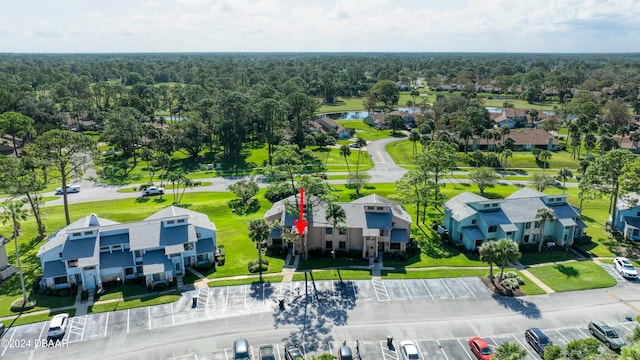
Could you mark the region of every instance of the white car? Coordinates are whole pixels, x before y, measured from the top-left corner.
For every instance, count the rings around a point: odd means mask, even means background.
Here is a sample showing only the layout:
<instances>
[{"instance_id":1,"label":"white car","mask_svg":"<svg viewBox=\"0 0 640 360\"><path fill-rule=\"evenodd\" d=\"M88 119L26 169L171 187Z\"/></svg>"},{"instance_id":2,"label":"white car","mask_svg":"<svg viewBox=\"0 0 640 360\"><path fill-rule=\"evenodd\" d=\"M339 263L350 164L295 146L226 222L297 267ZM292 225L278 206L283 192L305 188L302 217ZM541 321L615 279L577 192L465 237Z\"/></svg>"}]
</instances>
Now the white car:
<instances>
[{"instance_id":1,"label":"white car","mask_svg":"<svg viewBox=\"0 0 640 360\"><path fill-rule=\"evenodd\" d=\"M68 323L69 315L68 313L63 313L54 316L51 320L47 334L47 340L57 339L61 339L64 337Z\"/></svg>"},{"instance_id":2,"label":"white car","mask_svg":"<svg viewBox=\"0 0 640 360\"><path fill-rule=\"evenodd\" d=\"M401 351L400 351L402 355L404 360L420 360L421 358L419 354L418 349L416 345L413 341L402 341L400 344Z\"/></svg>"},{"instance_id":3,"label":"white car","mask_svg":"<svg viewBox=\"0 0 640 360\"><path fill-rule=\"evenodd\" d=\"M614 260L614 264L617 271L624 277L630 279L637 279L638 275L637 271L634 267L629 261L629 260L623 257L616 257Z\"/></svg>"},{"instance_id":4,"label":"white car","mask_svg":"<svg viewBox=\"0 0 640 360\"><path fill-rule=\"evenodd\" d=\"M143 196L164 195L164 188L160 187L152 186L150 187L145 189L142 193Z\"/></svg>"}]
</instances>

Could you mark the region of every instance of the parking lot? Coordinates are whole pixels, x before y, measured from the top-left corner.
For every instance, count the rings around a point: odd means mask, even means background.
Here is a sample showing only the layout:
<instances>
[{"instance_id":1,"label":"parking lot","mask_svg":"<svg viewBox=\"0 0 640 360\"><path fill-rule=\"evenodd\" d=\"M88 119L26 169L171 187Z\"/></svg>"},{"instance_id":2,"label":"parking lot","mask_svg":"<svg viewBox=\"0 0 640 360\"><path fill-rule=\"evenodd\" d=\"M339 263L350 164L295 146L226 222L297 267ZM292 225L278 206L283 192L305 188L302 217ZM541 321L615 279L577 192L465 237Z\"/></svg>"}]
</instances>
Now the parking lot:
<instances>
[{"instance_id":1,"label":"parking lot","mask_svg":"<svg viewBox=\"0 0 640 360\"><path fill-rule=\"evenodd\" d=\"M447 360L454 360L475 359L469 348L468 338L452 338L448 339L394 339L392 347L388 347L386 340L374 340L366 341L360 340L360 355L362 359L403 360L399 352L400 342L406 340L414 341L418 348L422 359ZM591 337L586 326L582 328L542 329L555 345L563 347L572 340L582 339ZM482 337L493 348L505 342L517 342L526 349L528 354L528 359L542 360L540 356L534 352L530 346L525 341L523 328L522 333L512 334L505 334ZM232 360L232 351L230 346L229 349L207 353L189 354L174 357L171 359L191 359ZM324 353L336 354L341 342L333 342L320 345L317 352L306 354L307 358ZM611 324L623 338L630 334L631 330L638 323L626 322L625 323ZM277 351L276 360L284 360L284 350L283 345L274 344L274 347ZM261 344L252 345L251 349L254 359L258 354ZM355 351L354 339L345 341ZM303 343L300 347L305 350Z\"/></svg>"},{"instance_id":2,"label":"parking lot","mask_svg":"<svg viewBox=\"0 0 640 360\"><path fill-rule=\"evenodd\" d=\"M199 289L185 293L177 302L162 305L72 317L64 339L70 343L109 336L143 331L166 326L192 323L200 321L245 314L272 311L276 308L279 299L284 299L286 304L303 301L313 304L329 305L333 302L349 302L353 303L372 301L386 302L393 301L429 301L479 298L490 296L490 292L478 277L465 278L352 281L308 281L273 283ZM45 340L48 327L48 322L11 327L4 336L8 339L29 341ZM27 349L1 347L0 355L23 351ZM192 308L192 300L195 296L197 307Z\"/></svg>"},{"instance_id":3,"label":"parking lot","mask_svg":"<svg viewBox=\"0 0 640 360\"><path fill-rule=\"evenodd\" d=\"M601 266L618 282L627 282L629 281L634 282L638 280L630 280L623 277L622 277L613 264L604 263L600 263Z\"/></svg>"}]
</instances>

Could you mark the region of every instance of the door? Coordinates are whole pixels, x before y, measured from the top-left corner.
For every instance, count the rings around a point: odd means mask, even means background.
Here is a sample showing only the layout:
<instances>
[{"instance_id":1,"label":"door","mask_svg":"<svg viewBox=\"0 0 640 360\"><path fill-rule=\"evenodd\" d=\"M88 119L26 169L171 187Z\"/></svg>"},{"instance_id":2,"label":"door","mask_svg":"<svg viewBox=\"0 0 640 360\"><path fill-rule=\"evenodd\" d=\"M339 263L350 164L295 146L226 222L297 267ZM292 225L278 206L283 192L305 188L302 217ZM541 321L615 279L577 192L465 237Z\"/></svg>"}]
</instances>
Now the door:
<instances>
[{"instance_id":1,"label":"door","mask_svg":"<svg viewBox=\"0 0 640 360\"><path fill-rule=\"evenodd\" d=\"M87 290L91 290L95 289L96 285L96 280L95 271L85 271L83 276L84 280L84 284Z\"/></svg>"}]
</instances>

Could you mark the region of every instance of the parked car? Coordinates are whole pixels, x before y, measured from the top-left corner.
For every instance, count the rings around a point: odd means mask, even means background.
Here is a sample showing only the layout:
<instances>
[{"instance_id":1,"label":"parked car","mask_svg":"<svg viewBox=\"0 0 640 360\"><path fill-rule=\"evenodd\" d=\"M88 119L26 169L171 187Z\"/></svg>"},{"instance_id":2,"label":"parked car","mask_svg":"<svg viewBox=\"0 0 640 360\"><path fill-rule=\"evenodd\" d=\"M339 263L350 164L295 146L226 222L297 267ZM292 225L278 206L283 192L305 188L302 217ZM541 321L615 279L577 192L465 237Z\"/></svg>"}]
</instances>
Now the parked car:
<instances>
[{"instance_id":1,"label":"parked car","mask_svg":"<svg viewBox=\"0 0 640 360\"><path fill-rule=\"evenodd\" d=\"M359 148L362 146L358 143L352 143L348 145L350 146L348 147L355 148Z\"/></svg>"},{"instance_id":2,"label":"parked car","mask_svg":"<svg viewBox=\"0 0 640 360\"><path fill-rule=\"evenodd\" d=\"M588 326L589 331L591 334L593 336L604 343L608 347L613 350L619 349L626 344L619 336L617 332L605 323L601 321L591 321Z\"/></svg>"},{"instance_id":3,"label":"parked car","mask_svg":"<svg viewBox=\"0 0 640 360\"><path fill-rule=\"evenodd\" d=\"M62 339L65 335L68 324L69 318L69 313L61 313L63 314L58 314L53 317L50 322L49 327L47 334L47 340Z\"/></svg>"},{"instance_id":4,"label":"parked car","mask_svg":"<svg viewBox=\"0 0 640 360\"><path fill-rule=\"evenodd\" d=\"M401 353L404 360L419 360L420 358L416 344L412 341L402 341L400 344Z\"/></svg>"},{"instance_id":5,"label":"parked car","mask_svg":"<svg viewBox=\"0 0 640 360\"><path fill-rule=\"evenodd\" d=\"M163 195L164 193L164 189L165 188L161 187L152 186L147 188L142 191L142 195L145 196Z\"/></svg>"},{"instance_id":6,"label":"parked car","mask_svg":"<svg viewBox=\"0 0 640 360\"><path fill-rule=\"evenodd\" d=\"M259 348L259 359L262 360L276 360L274 353L274 347L271 345L264 345Z\"/></svg>"},{"instance_id":7,"label":"parked car","mask_svg":"<svg viewBox=\"0 0 640 360\"><path fill-rule=\"evenodd\" d=\"M76 193L80 192L80 185L68 185L67 188L67 193ZM63 189L64 188L60 187L55 189L55 195L62 195L63 193Z\"/></svg>"},{"instance_id":8,"label":"parked car","mask_svg":"<svg viewBox=\"0 0 640 360\"><path fill-rule=\"evenodd\" d=\"M530 328L525 331L525 338L528 344L542 357L544 357L544 351L545 347L554 345L550 340L540 329L536 328Z\"/></svg>"},{"instance_id":9,"label":"parked car","mask_svg":"<svg viewBox=\"0 0 640 360\"><path fill-rule=\"evenodd\" d=\"M338 359L341 360L353 360L353 355L351 350L348 346L344 345L340 347L338 351Z\"/></svg>"},{"instance_id":10,"label":"parked car","mask_svg":"<svg viewBox=\"0 0 640 360\"><path fill-rule=\"evenodd\" d=\"M304 360L305 358L302 352L298 346L296 345L290 344L285 346L285 359L288 360Z\"/></svg>"},{"instance_id":11,"label":"parked car","mask_svg":"<svg viewBox=\"0 0 640 360\"><path fill-rule=\"evenodd\" d=\"M249 344L247 340L243 338L239 338L234 341L233 350L233 359L236 360L250 360L251 358L250 352L250 348Z\"/></svg>"},{"instance_id":12,"label":"parked car","mask_svg":"<svg viewBox=\"0 0 640 360\"><path fill-rule=\"evenodd\" d=\"M629 260L623 257L616 257L614 260L614 265L617 271L624 277L628 279L637 279L638 275L637 271L634 267Z\"/></svg>"},{"instance_id":13,"label":"parked car","mask_svg":"<svg viewBox=\"0 0 640 360\"><path fill-rule=\"evenodd\" d=\"M492 350L485 341L481 338L476 336L469 339L469 345L472 352L476 357L477 359L482 360L489 360L493 359L493 355Z\"/></svg>"},{"instance_id":14,"label":"parked car","mask_svg":"<svg viewBox=\"0 0 640 360\"><path fill-rule=\"evenodd\" d=\"M0 323L0 337L4 334L5 330L5 326L4 323Z\"/></svg>"}]
</instances>

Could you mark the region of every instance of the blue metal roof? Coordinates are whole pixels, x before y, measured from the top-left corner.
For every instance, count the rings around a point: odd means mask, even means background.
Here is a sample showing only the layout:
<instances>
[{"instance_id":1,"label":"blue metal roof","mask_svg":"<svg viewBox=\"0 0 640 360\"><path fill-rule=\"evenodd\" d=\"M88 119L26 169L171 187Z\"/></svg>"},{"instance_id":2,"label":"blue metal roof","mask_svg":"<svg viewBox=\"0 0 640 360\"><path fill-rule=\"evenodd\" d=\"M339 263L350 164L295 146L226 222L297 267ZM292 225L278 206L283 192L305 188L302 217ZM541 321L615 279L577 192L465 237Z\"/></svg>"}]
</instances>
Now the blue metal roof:
<instances>
[{"instance_id":1,"label":"blue metal roof","mask_svg":"<svg viewBox=\"0 0 640 360\"><path fill-rule=\"evenodd\" d=\"M487 225L511 224L511 220L507 216L501 208L497 210L487 211L479 211L478 213L480 217L484 220Z\"/></svg>"},{"instance_id":2,"label":"blue metal roof","mask_svg":"<svg viewBox=\"0 0 640 360\"><path fill-rule=\"evenodd\" d=\"M366 226L371 229L392 228L392 214L389 212L384 213L372 212L365 212Z\"/></svg>"},{"instance_id":3,"label":"blue metal roof","mask_svg":"<svg viewBox=\"0 0 640 360\"><path fill-rule=\"evenodd\" d=\"M102 270L113 268L118 268L133 267L134 265L133 254L128 251L119 251L111 253L100 253L100 266Z\"/></svg>"},{"instance_id":4,"label":"blue metal roof","mask_svg":"<svg viewBox=\"0 0 640 360\"><path fill-rule=\"evenodd\" d=\"M154 274L173 270L173 266L171 261L165 255L163 250L156 250L145 253L143 256L143 274L146 275Z\"/></svg>"},{"instance_id":5,"label":"blue metal roof","mask_svg":"<svg viewBox=\"0 0 640 360\"><path fill-rule=\"evenodd\" d=\"M281 239L282 233L282 229L279 227L277 227L272 229L269 235L270 238L275 239Z\"/></svg>"},{"instance_id":6,"label":"blue metal roof","mask_svg":"<svg viewBox=\"0 0 640 360\"><path fill-rule=\"evenodd\" d=\"M213 239L209 238L210 239L203 239L196 242L196 253L198 254L211 253L215 252L215 248L214 244Z\"/></svg>"},{"instance_id":7,"label":"blue metal roof","mask_svg":"<svg viewBox=\"0 0 640 360\"><path fill-rule=\"evenodd\" d=\"M66 275L66 269L65 265L62 261L58 260L53 261L45 262L43 272L43 278L50 278L62 276Z\"/></svg>"},{"instance_id":8,"label":"blue metal roof","mask_svg":"<svg viewBox=\"0 0 640 360\"><path fill-rule=\"evenodd\" d=\"M392 229L391 231L390 240L391 242L400 243L408 243L409 241L409 237L408 233L406 229Z\"/></svg>"},{"instance_id":9,"label":"blue metal roof","mask_svg":"<svg viewBox=\"0 0 640 360\"><path fill-rule=\"evenodd\" d=\"M129 236L128 232L123 234L111 235L100 235L100 246L107 246L121 244L128 244L129 242Z\"/></svg>"},{"instance_id":10,"label":"blue metal roof","mask_svg":"<svg viewBox=\"0 0 640 360\"><path fill-rule=\"evenodd\" d=\"M481 230L476 226L466 226L468 227L464 227L461 229L463 233L468 239L472 240L485 239L485 237Z\"/></svg>"},{"instance_id":11,"label":"blue metal roof","mask_svg":"<svg viewBox=\"0 0 640 360\"><path fill-rule=\"evenodd\" d=\"M635 227L636 228L640 228L640 218L637 217L625 216L623 219L625 223L629 226Z\"/></svg>"},{"instance_id":12,"label":"blue metal roof","mask_svg":"<svg viewBox=\"0 0 640 360\"><path fill-rule=\"evenodd\" d=\"M65 242L64 247L62 253L61 260L75 259L93 257L95 249L96 237L89 237L91 238L75 239L69 239Z\"/></svg>"}]
</instances>

